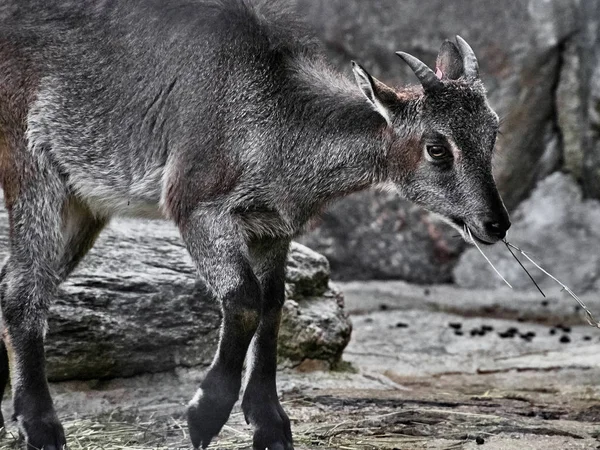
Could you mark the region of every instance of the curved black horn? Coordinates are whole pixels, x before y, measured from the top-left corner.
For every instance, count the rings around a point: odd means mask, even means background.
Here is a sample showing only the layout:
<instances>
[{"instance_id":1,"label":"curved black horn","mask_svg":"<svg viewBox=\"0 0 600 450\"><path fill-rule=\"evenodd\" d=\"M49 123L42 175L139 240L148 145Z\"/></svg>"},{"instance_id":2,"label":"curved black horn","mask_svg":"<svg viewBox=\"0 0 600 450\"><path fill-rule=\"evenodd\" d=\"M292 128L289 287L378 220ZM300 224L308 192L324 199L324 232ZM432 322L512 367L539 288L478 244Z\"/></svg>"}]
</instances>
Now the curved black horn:
<instances>
[{"instance_id":1,"label":"curved black horn","mask_svg":"<svg viewBox=\"0 0 600 450\"><path fill-rule=\"evenodd\" d=\"M417 58L405 52L396 52L397 55L404 60L413 71L421 83L424 89L432 91L443 87L443 83L436 75L431 68Z\"/></svg>"},{"instance_id":2,"label":"curved black horn","mask_svg":"<svg viewBox=\"0 0 600 450\"><path fill-rule=\"evenodd\" d=\"M476 57L474 52L471 47L464 39L457 35L456 40L457 44L463 59L464 73L466 78L472 81L479 78L479 65Z\"/></svg>"}]
</instances>

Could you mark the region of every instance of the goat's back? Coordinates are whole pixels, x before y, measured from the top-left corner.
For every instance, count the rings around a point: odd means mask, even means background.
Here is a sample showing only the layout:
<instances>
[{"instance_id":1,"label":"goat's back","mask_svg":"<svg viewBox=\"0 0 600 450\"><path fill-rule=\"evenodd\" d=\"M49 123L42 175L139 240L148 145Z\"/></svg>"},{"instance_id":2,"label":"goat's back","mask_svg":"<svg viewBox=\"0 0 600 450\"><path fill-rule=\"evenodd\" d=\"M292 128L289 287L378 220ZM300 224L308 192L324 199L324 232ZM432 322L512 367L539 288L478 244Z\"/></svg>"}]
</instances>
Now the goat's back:
<instances>
[{"instance_id":1,"label":"goat's back","mask_svg":"<svg viewBox=\"0 0 600 450\"><path fill-rule=\"evenodd\" d=\"M70 185L83 197L95 199L108 209L116 209L137 201L136 208L154 208L161 196L161 183L173 152L182 161L192 152L185 164L195 166L201 176L205 170L209 186L211 177L221 184L206 188L208 195L225 188L222 180L238 177L244 156L241 144L253 130L248 121L259 121L270 113L268 102L285 85L289 60L300 54L312 53L314 45L300 25L285 12L279 2L234 0L207 1L163 0L7 0L0 7L0 128L3 134L15 134L12 128L22 126L26 116L28 151L35 155L42 155L66 174ZM221 154L226 146L229 154Z\"/></svg>"}]
</instances>

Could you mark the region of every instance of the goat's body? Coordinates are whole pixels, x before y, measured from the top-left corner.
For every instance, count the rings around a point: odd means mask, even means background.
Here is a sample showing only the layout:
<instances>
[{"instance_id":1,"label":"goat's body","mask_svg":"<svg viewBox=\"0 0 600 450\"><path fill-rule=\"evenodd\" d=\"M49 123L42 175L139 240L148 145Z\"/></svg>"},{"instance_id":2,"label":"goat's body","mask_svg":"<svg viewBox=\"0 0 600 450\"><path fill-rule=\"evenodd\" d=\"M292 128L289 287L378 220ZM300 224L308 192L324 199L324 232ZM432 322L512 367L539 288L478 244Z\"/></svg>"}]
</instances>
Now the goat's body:
<instances>
[{"instance_id":1,"label":"goat's body","mask_svg":"<svg viewBox=\"0 0 600 450\"><path fill-rule=\"evenodd\" d=\"M277 336L285 290L285 263L289 242L329 200L381 183L392 183L406 196L467 227L465 211L479 211L479 234L491 240L503 237L508 218L493 182L490 160L498 117L490 110L477 77L477 62L468 44L459 41L462 51L449 42L442 48L438 75L409 54L403 56L422 80L423 88L398 92L375 80L358 65L353 65L358 88L328 67L308 33L276 2L265 0L4 0L0 6L0 179L10 220L10 256L0 272L0 299L6 346L13 349L11 364L15 417L29 447L59 450L65 443L64 432L54 410L45 375L44 340L47 313L57 287L79 263L113 214L172 218L201 276L222 304L223 323L216 357L187 411L193 445L206 447L226 422L240 392L244 361L251 345L242 409L254 429L254 450L293 450L290 420L276 399ZM7 352L0 347L0 395L8 372Z\"/></svg>"},{"instance_id":2,"label":"goat's body","mask_svg":"<svg viewBox=\"0 0 600 450\"><path fill-rule=\"evenodd\" d=\"M340 107L318 97L332 98L332 88L348 91L348 103L355 103L357 111L364 110L363 101L343 78L335 79L335 86L310 87L311 71L321 65L315 46L300 30L296 23L266 7L257 10L241 2L154 2L60 2L36 3L36 13L27 13L28 6L5 5L0 44L0 123L5 134L26 133L28 158L41 159L61 173L70 190L100 216L119 214L181 218L198 204L218 205L228 212L238 212L250 235L294 236L326 200L340 193L336 171L346 170L346 160L322 152L322 141L307 142L302 134L327 135L323 118ZM4 81L19 64L30 74L19 89L30 94L19 103L17 113L26 117L26 123L14 120L15 108L7 99L14 95L15 87ZM7 130L15 121L23 129ZM369 110L363 118L378 120ZM181 175L186 172L196 175L190 180Z\"/></svg>"},{"instance_id":3,"label":"goat's body","mask_svg":"<svg viewBox=\"0 0 600 450\"><path fill-rule=\"evenodd\" d=\"M58 450L64 443L64 431L55 415L45 378L43 339L46 316L57 285L76 267L113 214L174 219L201 276L222 303L224 322L216 358L187 412L193 444L205 446L220 431L240 393L242 365L253 338L254 345L243 404L244 413L256 429L254 446L293 450L289 419L279 404L275 388L276 340L284 294L284 266L289 242L329 200L376 183L382 175L386 124L347 80L327 67L310 36L274 2L251 3L244 0L208 0L204 1L116 0L9 0L0 5L0 184L4 191L11 229L11 251L0 277L0 294L7 346L14 349L11 367L15 416L29 445ZM9 370L5 351L0 351L0 390Z\"/></svg>"}]
</instances>

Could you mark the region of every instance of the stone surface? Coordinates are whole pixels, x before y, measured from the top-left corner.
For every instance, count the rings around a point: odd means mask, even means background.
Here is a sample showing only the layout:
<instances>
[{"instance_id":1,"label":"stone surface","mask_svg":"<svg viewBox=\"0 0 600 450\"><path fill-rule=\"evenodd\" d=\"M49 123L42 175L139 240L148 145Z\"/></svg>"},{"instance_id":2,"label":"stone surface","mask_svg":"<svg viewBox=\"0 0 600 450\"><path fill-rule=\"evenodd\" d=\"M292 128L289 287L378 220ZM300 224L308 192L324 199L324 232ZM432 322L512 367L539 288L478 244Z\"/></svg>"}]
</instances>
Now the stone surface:
<instances>
[{"instance_id":1,"label":"stone surface","mask_svg":"<svg viewBox=\"0 0 600 450\"><path fill-rule=\"evenodd\" d=\"M353 368L347 371L281 371L277 377L282 401L291 418L296 450L339 449L365 450L478 448L503 450L594 449L599 445L600 397L600 334L574 315L568 298L552 298L550 307L542 306L538 295L500 290L474 291L448 286L416 286L401 282L340 283L354 326L353 339L344 355ZM128 447L162 450L189 447L184 409L203 375L200 369L179 369L173 372L104 381L54 383L51 387L59 415L63 420L72 448L121 448L126 441ZM216 449L251 449L252 429L245 422L238 403L228 423L214 443ZM9 423L8 436L0 442L0 449L17 449L15 425ZM554 315L567 315L572 329L557 331ZM596 312L600 307L600 297L593 295L584 298ZM519 332L508 339L499 335L511 327ZM471 335L471 330L479 330L484 326L494 328L482 335ZM5 402L5 414L10 416L10 402ZM561 344L562 336L569 336L570 342ZM484 446L477 445L477 438L484 438ZM525 340L526 333L536 333Z\"/></svg>"},{"instance_id":2,"label":"stone surface","mask_svg":"<svg viewBox=\"0 0 600 450\"><path fill-rule=\"evenodd\" d=\"M357 60L383 81L393 85L415 83L415 77L393 52L401 50L414 54L432 66L442 40L461 34L473 47L479 58L483 81L488 88L491 103L503 120L495 164L495 176L508 207L512 209L529 194L536 182L560 167L563 157L563 138L557 114L557 85L562 78L561 105L569 105L560 116L571 161L581 149L579 125L583 102L579 96L578 69L571 60L580 60L580 47L573 36L580 27L581 6L578 0L522 0L469 2L450 2L443 0L425 0L414 3L397 0L366 2L358 0L295 0L299 11L316 29L334 62L348 73L350 60ZM349 198L334 206L324 218L320 228L303 241L326 255L331 260L334 276L343 279L395 278L419 282L446 282L450 280L452 268L462 247L453 241L454 231L443 225L437 225L431 233L431 218L406 202L386 194L364 193ZM583 163L574 162L581 173ZM563 58L564 54L574 55L571 59Z\"/></svg>"},{"instance_id":3,"label":"stone surface","mask_svg":"<svg viewBox=\"0 0 600 450\"><path fill-rule=\"evenodd\" d=\"M584 148L584 138L585 128L583 127L585 102L581 95L583 81L581 75L583 62L576 42L572 40L565 45L559 80L556 93L557 126L559 127L562 140L564 159L564 169L573 175L576 180L581 181L583 177L585 155Z\"/></svg>"},{"instance_id":4,"label":"stone surface","mask_svg":"<svg viewBox=\"0 0 600 450\"><path fill-rule=\"evenodd\" d=\"M220 314L216 303L195 278L195 271L175 227L165 222L122 219L113 222L75 273L63 284L61 292L51 310L47 340L48 377L55 380L100 378L130 376L141 373L155 372L210 363L218 338ZM329 267L324 257L298 244L293 244L289 259L286 291L290 300L285 307L281 332L280 359L288 366L295 366L307 359L321 361L323 366L328 367L336 363L350 338L351 326L344 312L342 294L329 284ZM6 255L8 231L5 211L0 209L0 260Z\"/></svg>"},{"instance_id":5,"label":"stone surface","mask_svg":"<svg viewBox=\"0 0 600 450\"><path fill-rule=\"evenodd\" d=\"M600 202L596 200L583 200L580 188L570 176L560 173L555 173L538 184L531 196L519 206L512 216L513 224L507 239L520 247L533 257L546 269L577 293L593 292L600 289L600 230L597 225L600 221ZM454 272L456 283L463 287L501 287L503 283L485 262L477 250L473 248L463 254ZM536 290L529 279L502 244L482 248L493 263L515 288ZM546 290L560 289L553 281L524 261L541 286Z\"/></svg>"},{"instance_id":6,"label":"stone surface","mask_svg":"<svg viewBox=\"0 0 600 450\"><path fill-rule=\"evenodd\" d=\"M582 145L584 149L583 168L583 183L585 195L600 199L600 0L595 0L581 1L582 17L586 19L582 25L580 44L582 87L580 94L582 99L583 117L581 125L583 132Z\"/></svg>"}]
</instances>

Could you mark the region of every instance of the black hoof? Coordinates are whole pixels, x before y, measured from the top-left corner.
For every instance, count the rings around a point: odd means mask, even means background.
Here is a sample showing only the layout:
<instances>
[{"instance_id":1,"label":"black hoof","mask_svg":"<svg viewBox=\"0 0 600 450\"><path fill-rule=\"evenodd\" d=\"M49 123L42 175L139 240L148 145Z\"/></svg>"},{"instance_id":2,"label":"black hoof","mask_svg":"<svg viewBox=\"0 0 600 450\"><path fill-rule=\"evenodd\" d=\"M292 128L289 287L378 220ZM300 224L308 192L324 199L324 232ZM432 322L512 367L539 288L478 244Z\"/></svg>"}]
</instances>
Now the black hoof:
<instances>
[{"instance_id":1,"label":"black hoof","mask_svg":"<svg viewBox=\"0 0 600 450\"><path fill-rule=\"evenodd\" d=\"M215 436L217 436L227 421L239 394L239 384L235 383L226 387L221 384L218 389L209 389L203 382L203 386L199 391L188 407L187 416L190 435L194 448L207 448Z\"/></svg>"},{"instance_id":2,"label":"black hoof","mask_svg":"<svg viewBox=\"0 0 600 450\"><path fill-rule=\"evenodd\" d=\"M64 431L62 426L54 413L51 413L41 417L34 417L26 418L22 416L17 416L19 431L25 443L26 450L63 450L66 446L66 441Z\"/></svg>"},{"instance_id":3,"label":"black hoof","mask_svg":"<svg viewBox=\"0 0 600 450\"><path fill-rule=\"evenodd\" d=\"M277 399L275 402L265 402L264 398L270 398L266 395L261 401L258 397L255 401L245 398L242 406L247 422L251 423L255 429L253 441L253 450L294 450L290 421L287 415Z\"/></svg>"}]
</instances>

